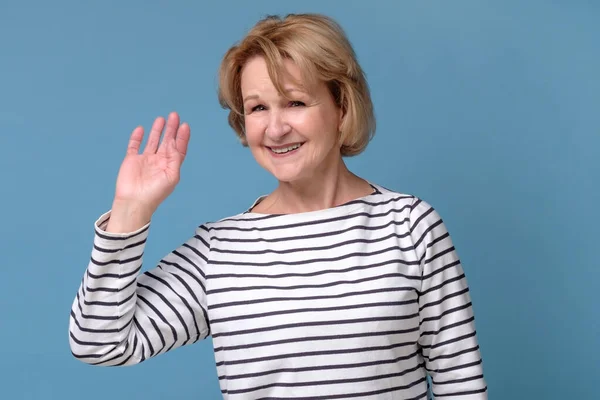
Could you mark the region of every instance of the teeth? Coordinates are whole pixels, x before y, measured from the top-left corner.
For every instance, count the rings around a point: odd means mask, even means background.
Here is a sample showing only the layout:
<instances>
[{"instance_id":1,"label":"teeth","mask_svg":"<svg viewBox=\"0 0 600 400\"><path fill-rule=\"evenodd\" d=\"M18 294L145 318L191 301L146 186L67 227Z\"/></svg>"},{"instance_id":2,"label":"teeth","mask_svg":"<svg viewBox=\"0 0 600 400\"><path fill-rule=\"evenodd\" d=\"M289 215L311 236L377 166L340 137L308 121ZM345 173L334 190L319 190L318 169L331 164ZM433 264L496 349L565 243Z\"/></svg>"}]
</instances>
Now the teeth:
<instances>
[{"instance_id":1,"label":"teeth","mask_svg":"<svg viewBox=\"0 0 600 400\"><path fill-rule=\"evenodd\" d=\"M294 145L284 148L277 149L271 148L272 151L277 154L283 154L296 149L300 147L301 145L302 144L298 144Z\"/></svg>"}]
</instances>

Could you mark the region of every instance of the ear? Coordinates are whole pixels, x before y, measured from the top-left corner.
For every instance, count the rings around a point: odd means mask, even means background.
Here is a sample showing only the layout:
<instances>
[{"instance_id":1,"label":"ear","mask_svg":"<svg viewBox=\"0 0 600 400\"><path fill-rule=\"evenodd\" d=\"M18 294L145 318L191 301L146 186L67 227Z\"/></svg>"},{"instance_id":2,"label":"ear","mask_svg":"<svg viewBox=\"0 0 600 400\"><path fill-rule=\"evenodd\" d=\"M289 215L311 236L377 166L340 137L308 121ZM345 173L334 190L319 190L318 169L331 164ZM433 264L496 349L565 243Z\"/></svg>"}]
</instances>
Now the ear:
<instances>
[{"instance_id":1,"label":"ear","mask_svg":"<svg viewBox=\"0 0 600 400\"><path fill-rule=\"evenodd\" d=\"M338 122L337 129L339 133L341 133L342 127L343 121L344 123L345 112L343 108L339 106L338 111Z\"/></svg>"}]
</instances>

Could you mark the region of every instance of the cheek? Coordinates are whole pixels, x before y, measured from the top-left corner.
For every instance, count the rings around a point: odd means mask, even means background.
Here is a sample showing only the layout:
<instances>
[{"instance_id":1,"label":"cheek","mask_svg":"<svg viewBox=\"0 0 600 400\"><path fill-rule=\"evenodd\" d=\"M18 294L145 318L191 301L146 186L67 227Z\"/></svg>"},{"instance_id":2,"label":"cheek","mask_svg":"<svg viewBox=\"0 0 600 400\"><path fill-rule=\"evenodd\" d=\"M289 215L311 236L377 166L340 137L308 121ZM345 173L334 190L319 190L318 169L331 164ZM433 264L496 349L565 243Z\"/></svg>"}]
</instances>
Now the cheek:
<instances>
[{"instance_id":1,"label":"cheek","mask_svg":"<svg viewBox=\"0 0 600 400\"><path fill-rule=\"evenodd\" d=\"M285 121L293 127L299 128L309 126L312 119L309 110L305 108L291 108L286 110L284 115L285 117Z\"/></svg>"},{"instance_id":2,"label":"cheek","mask_svg":"<svg viewBox=\"0 0 600 400\"><path fill-rule=\"evenodd\" d=\"M304 136L305 138L322 143L328 143L336 140L335 136L337 132L337 121L335 121L328 115L323 115L323 113L316 110L308 109L298 109L298 111L288 114L288 121L293 128Z\"/></svg>"},{"instance_id":3,"label":"cheek","mask_svg":"<svg viewBox=\"0 0 600 400\"><path fill-rule=\"evenodd\" d=\"M260 124L255 121L251 119L246 119L245 122L246 141L247 141L249 146L256 146L260 145L263 139L264 130L261 128Z\"/></svg>"},{"instance_id":4,"label":"cheek","mask_svg":"<svg viewBox=\"0 0 600 400\"><path fill-rule=\"evenodd\" d=\"M286 115L286 121L290 126L293 131L305 139L312 140L320 140L320 133L322 130L322 125L320 120L316 117L307 112L297 111L295 112L291 112Z\"/></svg>"}]
</instances>

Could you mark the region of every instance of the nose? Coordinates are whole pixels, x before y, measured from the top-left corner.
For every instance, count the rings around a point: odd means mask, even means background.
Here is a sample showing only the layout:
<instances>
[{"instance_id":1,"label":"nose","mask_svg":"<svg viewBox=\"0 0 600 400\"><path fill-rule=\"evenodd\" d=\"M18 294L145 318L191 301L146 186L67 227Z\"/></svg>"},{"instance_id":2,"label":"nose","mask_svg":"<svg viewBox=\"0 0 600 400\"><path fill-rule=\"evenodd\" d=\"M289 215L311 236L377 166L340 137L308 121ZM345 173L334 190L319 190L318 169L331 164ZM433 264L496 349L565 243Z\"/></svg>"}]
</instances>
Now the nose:
<instances>
[{"instance_id":1,"label":"nose","mask_svg":"<svg viewBox=\"0 0 600 400\"><path fill-rule=\"evenodd\" d=\"M265 131L265 134L271 141L276 142L280 141L291 131L291 127L285 120L284 116L282 112L277 110L271 110L267 127Z\"/></svg>"}]
</instances>

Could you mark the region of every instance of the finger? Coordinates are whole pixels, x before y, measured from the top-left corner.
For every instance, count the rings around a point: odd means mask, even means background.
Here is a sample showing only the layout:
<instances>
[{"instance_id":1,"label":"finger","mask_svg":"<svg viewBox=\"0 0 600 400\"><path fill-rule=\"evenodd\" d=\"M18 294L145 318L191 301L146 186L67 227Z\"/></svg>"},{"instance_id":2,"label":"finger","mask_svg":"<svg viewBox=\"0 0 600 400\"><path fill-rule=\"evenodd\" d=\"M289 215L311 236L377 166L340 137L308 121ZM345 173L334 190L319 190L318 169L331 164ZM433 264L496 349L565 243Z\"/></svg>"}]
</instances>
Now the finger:
<instances>
[{"instance_id":1,"label":"finger","mask_svg":"<svg viewBox=\"0 0 600 400\"><path fill-rule=\"evenodd\" d=\"M175 136L177 133L177 128L179 128L179 115L175 112L173 112L169 114L169 118L167 121L167 129L165 129L165 135L163 139L163 143L175 140Z\"/></svg>"},{"instance_id":2,"label":"finger","mask_svg":"<svg viewBox=\"0 0 600 400\"><path fill-rule=\"evenodd\" d=\"M183 123L178 129L177 134L175 141L175 147L178 153L185 157L187 150L190 137L191 136L190 131L190 127L187 123Z\"/></svg>"},{"instance_id":3,"label":"finger","mask_svg":"<svg viewBox=\"0 0 600 400\"><path fill-rule=\"evenodd\" d=\"M155 119L155 120L152 126L145 149L144 150L144 154L153 154L157 151L160 140L161 134L165 124L165 121L163 117L159 117Z\"/></svg>"},{"instance_id":4,"label":"finger","mask_svg":"<svg viewBox=\"0 0 600 400\"><path fill-rule=\"evenodd\" d=\"M130 138L127 149L127 154L129 155L134 154L132 155L138 154L140 148L144 133L144 131L143 127L139 126L133 130L131 135Z\"/></svg>"}]
</instances>

